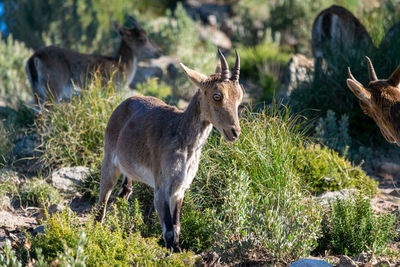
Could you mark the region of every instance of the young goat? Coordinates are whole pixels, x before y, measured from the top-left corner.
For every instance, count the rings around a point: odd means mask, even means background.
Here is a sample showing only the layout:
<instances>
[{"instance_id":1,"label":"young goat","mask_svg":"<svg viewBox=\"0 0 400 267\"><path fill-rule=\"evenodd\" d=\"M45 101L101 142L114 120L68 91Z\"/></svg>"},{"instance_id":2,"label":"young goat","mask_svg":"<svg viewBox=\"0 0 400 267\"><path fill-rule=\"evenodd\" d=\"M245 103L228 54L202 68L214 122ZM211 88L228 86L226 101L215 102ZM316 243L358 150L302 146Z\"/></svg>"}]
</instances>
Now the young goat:
<instances>
[{"instance_id":1,"label":"young goat","mask_svg":"<svg viewBox=\"0 0 400 267\"><path fill-rule=\"evenodd\" d=\"M394 71L388 79L377 80L378 79L371 61L368 57L366 57L368 68L368 72L370 81L366 88L352 76L350 68L348 68L349 77L347 80L347 85L354 94L360 101L360 105L365 114L371 117L376 122L380 129L383 136L388 142L395 143L400 147L400 66Z\"/></svg>"},{"instance_id":2,"label":"young goat","mask_svg":"<svg viewBox=\"0 0 400 267\"><path fill-rule=\"evenodd\" d=\"M97 220L103 222L107 203L111 192L121 173L125 176L119 197L128 198L131 192L132 179L142 182L154 188L154 205L159 217L166 246L173 251L179 250L180 212L185 191L189 188L198 169L199 162L202 148L214 125L227 141L236 141L239 137L241 131L238 117L238 107L242 100L243 94L239 81L240 63L239 56L236 51L236 63L230 78L228 64L222 53L218 50L220 58L220 67L217 67L216 73L208 77L185 66L181 63L181 67L193 83L200 88L194 96L186 110L181 111L154 97L131 97L120 104L115 110L111 116L105 131L104 148L104 158L102 163L100 189L99 208Z\"/></svg>"},{"instance_id":3,"label":"young goat","mask_svg":"<svg viewBox=\"0 0 400 267\"><path fill-rule=\"evenodd\" d=\"M114 29L118 32L122 39L117 53L115 57L106 56L91 54L83 54L73 51L53 46L44 47L36 51L28 60L26 64L26 72L31 84L36 104L40 110L46 100L50 97L54 98L58 102L64 99L67 100L71 98L73 94L73 86L83 87L87 78L90 79L94 72L99 71L102 76L107 80L116 69L116 81L119 88L124 78L126 77L125 86L129 86L135 75L137 68L137 63L138 57L145 58L161 56L161 49L148 37L146 32L133 17L129 17L134 27L130 28L122 26L115 22L113 22Z\"/></svg>"}]
</instances>

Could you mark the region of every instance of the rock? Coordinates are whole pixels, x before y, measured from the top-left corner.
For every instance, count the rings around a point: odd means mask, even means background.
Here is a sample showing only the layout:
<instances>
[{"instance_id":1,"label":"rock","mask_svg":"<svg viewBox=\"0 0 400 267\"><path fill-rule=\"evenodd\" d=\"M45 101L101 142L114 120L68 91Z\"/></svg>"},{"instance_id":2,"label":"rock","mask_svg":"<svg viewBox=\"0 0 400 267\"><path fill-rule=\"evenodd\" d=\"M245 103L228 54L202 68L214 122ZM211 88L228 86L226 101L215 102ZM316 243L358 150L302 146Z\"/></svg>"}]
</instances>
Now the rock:
<instances>
[{"instance_id":1,"label":"rock","mask_svg":"<svg viewBox=\"0 0 400 267\"><path fill-rule=\"evenodd\" d=\"M391 196L397 197L400 198L400 191L397 189L392 190L389 194Z\"/></svg>"},{"instance_id":2,"label":"rock","mask_svg":"<svg viewBox=\"0 0 400 267\"><path fill-rule=\"evenodd\" d=\"M23 228L30 228L31 225L36 224L36 219L32 217L25 217L18 214L13 213L6 211L0 211L0 226L12 230L16 229L18 227Z\"/></svg>"},{"instance_id":3,"label":"rock","mask_svg":"<svg viewBox=\"0 0 400 267\"><path fill-rule=\"evenodd\" d=\"M349 257L345 255L341 255L340 258L340 260L339 267L357 267L358 265Z\"/></svg>"},{"instance_id":4,"label":"rock","mask_svg":"<svg viewBox=\"0 0 400 267\"><path fill-rule=\"evenodd\" d=\"M204 24L215 25L217 24L220 25L224 22L224 20L230 17L232 12L230 5L216 4L212 3L206 4L202 4L196 1L189 1L184 2L184 7L188 15L195 19L199 18Z\"/></svg>"},{"instance_id":5,"label":"rock","mask_svg":"<svg viewBox=\"0 0 400 267\"><path fill-rule=\"evenodd\" d=\"M11 199L7 196L3 196L0 200L0 210L4 210L13 211L13 208L11 203Z\"/></svg>"},{"instance_id":6,"label":"rock","mask_svg":"<svg viewBox=\"0 0 400 267\"><path fill-rule=\"evenodd\" d=\"M39 233L44 233L45 231L45 227L42 225L39 226L33 229L32 233L35 235Z\"/></svg>"},{"instance_id":7,"label":"rock","mask_svg":"<svg viewBox=\"0 0 400 267\"><path fill-rule=\"evenodd\" d=\"M392 162L384 162L381 166L381 172L388 173L394 175L400 174L400 165Z\"/></svg>"},{"instance_id":8,"label":"rock","mask_svg":"<svg viewBox=\"0 0 400 267\"><path fill-rule=\"evenodd\" d=\"M179 65L178 59L174 57L167 56L163 56L156 59L153 59L139 63L138 70L136 74L134 79L130 85L131 88L136 88L137 83L141 83L150 78L155 77L159 78L163 77L167 80L174 80L178 71Z\"/></svg>"},{"instance_id":9,"label":"rock","mask_svg":"<svg viewBox=\"0 0 400 267\"><path fill-rule=\"evenodd\" d=\"M48 215L51 217L54 213L58 212L62 212L63 211L65 207L61 205L57 204L52 204L47 210ZM37 218L40 219L45 219L46 217L45 211L44 209L40 209L39 213L37 214Z\"/></svg>"},{"instance_id":10,"label":"rock","mask_svg":"<svg viewBox=\"0 0 400 267\"><path fill-rule=\"evenodd\" d=\"M12 150L12 155L14 159L20 159L25 158L32 157L38 153L34 150L40 145L40 136L37 134L31 134L17 140L16 141Z\"/></svg>"},{"instance_id":11,"label":"rock","mask_svg":"<svg viewBox=\"0 0 400 267\"><path fill-rule=\"evenodd\" d=\"M301 83L308 82L312 81L314 65L313 60L308 58L301 54L295 54L290 60L287 65L284 71L283 76L284 89L283 92L285 98L290 97L291 93L292 93L293 89L297 88Z\"/></svg>"},{"instance_id":12,"label":"rock","mask_svg":"<svg viewBox=\"0 0 400 267\"><path fill-rule=\"evenodd\" d=\"M363 252L354 257L354 260L357 262L363 263L367 263L369 260L369 255L367 253Z\"/></svg>"},{"instance_id":13,"label":"rock","mask_svg":"<svg viewBox=\"0 0 400 267\"><path fill-rule=\"evenodd\" d=\"M225 33L213 26L208 26L196 25L196 27L199 33L200 37L203 41L209 40L215 45L219 48L226 50L230 50L232 47L232 43L228 36Z\"/></svg>"},{"instance_id":14,"label":"rock","mask_svg":"<svg viewBox=\"0 0 400 267\"><path fill-rule=\"evenodd\" d=\"M321 260L309 259L301 259L303 260L299 260L291 264L289 267L331 267L333 266L329 263Z\"/></svg>"},{"instance_id":15,"label":"rock","mask_svg":"<svg viewBox=\"0 0 400 267\"><path fill-rule=\"evenodd\" d=\"M65 167L58 170L52 173L52 177L51 178L53 186L65 192L75 192L74 185L77 185L91 173L91 171L89 168L81 166L76 166L78 167Z\"/></svg>"},{"instance_id":16,"label":"rock","mask_svg":"<svg viewBox=\"0 0 400 267\"><path fill-rule=\"evenodd\" d=\"M148 67L138 67L138 69L134 78L131 84L130 85L131 88L136 88L136 86L138 83L142 83L149 79L150 78L161 78L163 74L162 68L150 66Z\"/></svg>"},{"instance_id":17,"label":"rock","mask_svg":"<svg viewBox=\"0 0 400 267\"><path fill-rule=\"evenodd\" d=\"M337 199L348 199L356 193L358 191L355 189L342 189L342 190L331 192L326 192L318 196L317 199L320 203L322 205L329 205L329 203L336 200Z\"/></svg>"}]
</instances>

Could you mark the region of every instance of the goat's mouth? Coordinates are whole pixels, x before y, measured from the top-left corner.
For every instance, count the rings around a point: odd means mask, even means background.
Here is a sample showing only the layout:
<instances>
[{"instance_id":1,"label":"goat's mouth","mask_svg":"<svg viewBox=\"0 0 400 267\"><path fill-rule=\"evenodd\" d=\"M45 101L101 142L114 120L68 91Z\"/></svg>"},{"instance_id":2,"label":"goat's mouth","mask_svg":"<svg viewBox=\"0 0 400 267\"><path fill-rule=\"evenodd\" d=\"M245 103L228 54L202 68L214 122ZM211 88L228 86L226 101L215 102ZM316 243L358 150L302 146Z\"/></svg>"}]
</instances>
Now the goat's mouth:
<instances>
[{"instance_id":1,"label":"goat's mouth","mask_svg":"<svg viewBox=\"0 0 400 267\"><path fill-rule=\"evenodd\" d=\"M237 140L237 138L232 135L232 136L228 134L225 130L224 128L223 131L223 135L226 141L232 142Z\"/></svg>"}]
</instances>

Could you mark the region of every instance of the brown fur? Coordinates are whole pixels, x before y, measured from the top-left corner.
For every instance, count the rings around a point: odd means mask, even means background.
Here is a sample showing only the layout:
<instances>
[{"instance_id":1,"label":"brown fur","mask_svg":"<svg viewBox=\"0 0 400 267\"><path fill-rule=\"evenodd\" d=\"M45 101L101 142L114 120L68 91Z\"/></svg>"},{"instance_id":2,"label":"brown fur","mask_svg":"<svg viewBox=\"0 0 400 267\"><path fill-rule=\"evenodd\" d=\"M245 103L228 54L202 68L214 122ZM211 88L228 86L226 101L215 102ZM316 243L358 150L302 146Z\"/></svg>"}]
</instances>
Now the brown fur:
<instances>
[{"instance_id":1,"label":"brown fur","mask_svg":"<svg viewBox=\"0 0 400 267\"><path fill-rule=\"evenodd\" d=\"M159 47L155 45L145 32L133 18L134 28L123 27L114 21L114 27L121 37L121 44L115 57L91 54L83 54L54 46L50 46L39 49L28 59L26 66L26 71L30 81L35 99L36 104L41 108L46 100L51 97L56 101L67 100L74 94L74 86L85 88L86 81L92 77L94 73L98 71L101 77L106 81L115 73L115 79L119 86L126 77L127 86L132 81L137 67L137 58L144 55L152 57L159 56L161 51Z\"/></svg>"},{"instance_id":2,"label":"brown fur","mask_svg":"<svg viewBox=\"0 0 400 267\"><path fill-rule=\"evenodd\" d=\"M369 84L365 87L352 76L349 68L349 74L350 78L346 80L350 89L357 97L360 101L360 105L365 114L371 117L376 122L380 129L383 136L388 142L395 143L400 146L400 90L399 86L400 74L400 65L392 74L389 79L378 80L372 65L367 57L367 61L369 64L369 74L371 80Z\"/></svg>"},{"instance_id":3,"label":"brown fur","mask_svg":"<svg viewBox=\"0 0 400 267\"><path fill-rule=\"evenodd\" d=\"M104 148L104 156L101 172L101 176L98 221L103 220L109 196L121 173L129 179L143 182L154 188L154 202L163 230L164 239L168 248L179 250L178 245L180 231L179 216L184 193L189 187L197 171L202 148L213 126L217 128L227 141L235 141L239 138L240 130L238 115L238 107L243 98L243 93L238 81L239 66L232 76L238 79L226 79L220 72L209 77L181 65L186 74L200 89L194 96L186 110L182 111L172 106L167 105L162 101L153 97L130 97L118 106L110 117L105 133Z\"/></svg>"},{"instance_id":4,"label":"brown fur","mask_svg":"<svg viewBox=\"0 0 400 267\"><path fill-rule=\"evenodd\" d=\"M348 10L340 6L332 5L332 6L320 12L314 21L312 31L312 51L315 61L315 71L318 72L321 68L323 63L323 59L328 58L324 54L326 50L332 47L341 46L346 50L355 47L374 48L371 38L365 28L355 16Z\"/></svg>"}]
</instances>

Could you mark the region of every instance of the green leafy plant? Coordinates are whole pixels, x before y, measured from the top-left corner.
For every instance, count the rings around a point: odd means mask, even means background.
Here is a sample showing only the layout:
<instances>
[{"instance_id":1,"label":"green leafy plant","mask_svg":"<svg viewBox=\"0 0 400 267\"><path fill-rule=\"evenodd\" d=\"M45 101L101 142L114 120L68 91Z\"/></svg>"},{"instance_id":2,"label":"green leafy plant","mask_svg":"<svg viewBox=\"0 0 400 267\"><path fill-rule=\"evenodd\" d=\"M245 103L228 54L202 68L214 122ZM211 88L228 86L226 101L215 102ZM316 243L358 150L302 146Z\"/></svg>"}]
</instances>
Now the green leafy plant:
<instances>
[{"instance_id":1,"label":"green leafy plant","mask_svg":"<svg viewBox=\"0 0 400 267\"><path fill-rule=\"evenodd\" d=\"M19 190L19 197L23 205L30 206L39 206L44 207L50 204L60 203L62 198L60 194L57 189L52 186L45 181L41 179L33 179L24 184Z\"/></svg>"},{"instance_id":2,"label":"green leafy plant","mask_svg":"<svg viewBox=\"0 0 400 267\"><path fill-rule=\"evenodd\" d=\"M316 137L320 142L337 151L342 155L346 155L346 153L351 144L351 137L349 136L348 129L349 126L348 121L348 115L342 115L341 119L337 121L336 117L334 112L328 109L326 118L319 118L315 131L316 133Z\"/></svg>"},{"instance_id":3,"label":"green leafy plant","mask_svg":"<svg viewBox=\"0 0 400 267\"><path fill-rule=\"evenodd\" d=\"M167 99L167 97L171 95L172 91L170 86L166 85L163 81L159 82L157 78L153 78L147 80L143 83L137 85L136 90L140 93L147 96L153 96L163 100Z\"/></svg>"},{"instance_id":4,"label":"green leafy plant","mask_svg":"<svg viewBox=\"0 0 400 267\"><path fill-rule=\"evenodd\" d=\"M41 132L43 143L41 149L43 152L41 159L47 166L54 166L62 164L64 166L77 166L82 165L89 166L93 169L99 169L101 165L104 131L109 118L113 110L124 100L122 96L114 91L115 85L113 80L109 80L104 89L101 79L95 79L81 92L81 96L75 97L69 102L52 105L50 109L43 114L44 120L44 126Z\"/></svg>"},{"instance_id":5,"label":"green leafy plant","mask_svg":"<svg viewBox=\"0 0 400 267\"><path fill-rule=\"evenodd\" d=\"M392 233L395 216L388 214L383 214L377 215L373 212L370 199L364 197L360 195L352 199L346 200L338 199L330 204L330 211L324 215L322 226L323 235L319 242L322 249L331 248L333 252L338 254L355 255L361 252L366 251L376 253L381 253L393 236Z\"/></svg>"},{"instance_id":6,"label":"green leafy plant","mask_svg":"<svg viewBox=\"0 0 400 267\"><path fill-rule=\"evenodd\" d=\"M262 87L262 92L258 95L254 95L255 98L262 101L271 101L275 93L279 91L280 85L277 77L281 76L285 67L291 56L291 53L283 51L280 47L278 41L274 41L272 40L270 31L268 31L266 37L263 42L252 47L239 47L238 49L241 61L241 77L252 81L258 84ZM234 64L234 57L229 58L230 65Z\"/></svg>"},{"instance_id":7,"label":"green leafy plant","mask_svg":"<svg viewBox=\"0 0 400 267\"><path fill-rule=\"evenodd\" d=\"M365 195L371 195L376 192L378 183L374 180L366 175L360 166L354 166L345 158L341 156L335 151L327 147L314 144L308 144L298 150L294 159L295 168L303 183L308 186L310 191L316 194L320 194L327 191L336 191L345 188L355 188L360 189Z\"/></svg>"},{"instance_id":8,"label":"green leafy plant","mask_svg":"<svg viewBox=\"0 0 400 267\"><path fill-rule=\"evenodd\" d=\"M2 70L0 74L0 99L10 106L15 107L19 101L28 101L31 97L31 92L30 85L25 73L25 62L33 52L24 45L24 43L16 41L11 34L5 39L0 41L0 69Z\"/></svg>"},{"instance_id":9,"label":"green leafy plant","mask_svg":"<svg viewBox=\"0 0 400 267\"><path fill-rule=\"evenodd\" d=\"M79 222L77 216L70 209L65 209L60 213L53 214L51 218L47 214L46 219L43 223L45 227L45 234L38 234L35 238L30 237L33 251L42 250L42 254L45 255L45 260L49 263L55 259L60 259L63 263L71 262L80 263L84 262L88 266L127 266L131 265L144 266L182 266L194 264L194 258L192 253L186 252L166 257L167 250L159 245L158 246L156 238L143 238L138 231L140 227L140 215L136 212L131 217L131 212L127 210L127 205L122 200L113 206L113 212L109 213L107 219L103 225L94 222L91 216L83 227Z\"/></svg>"},{"instance_id":10,"label":"green leafy plant","mask_svg":"<svg viewBox=\"0 0 400 267\"><path fill-rule=\"evenodd\" d=\"M0 265L3 266L16 267L20 267L23 265L22 264L17 257L14 250L12 248L11 243L9 239L6 239L5 244L0 253Z\"/></svg>"},{"instance_id":11,"label":"green leafy plant","mask_svg":"<svg viewBox=\"0 0 400 267\"><path fill-rule=\"evenodd\" d=\"M158 23L157 26L149 27L149 34L154 41L161 47L163 48L164 53L176 56L186 65L199 71L207 75L213 73L215 67L217 63L216 56L217 47L208 40L203 41L199 35L195 25L199 23L194 21L188 16L182 4L178 2L173 17L171 11L167 9L165 20ZM174 96L188 100L191 98L195 91L194 87L182 70L179 69L176 77L171 81L172 89ZM202 56L193 56L197 54Z\"/></svg>"}]
</instances>

